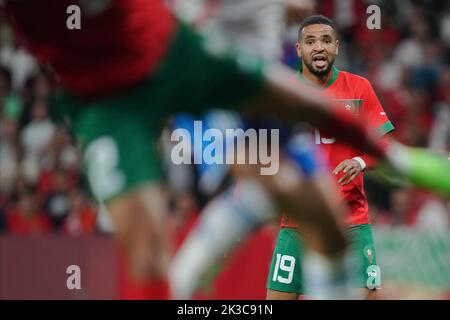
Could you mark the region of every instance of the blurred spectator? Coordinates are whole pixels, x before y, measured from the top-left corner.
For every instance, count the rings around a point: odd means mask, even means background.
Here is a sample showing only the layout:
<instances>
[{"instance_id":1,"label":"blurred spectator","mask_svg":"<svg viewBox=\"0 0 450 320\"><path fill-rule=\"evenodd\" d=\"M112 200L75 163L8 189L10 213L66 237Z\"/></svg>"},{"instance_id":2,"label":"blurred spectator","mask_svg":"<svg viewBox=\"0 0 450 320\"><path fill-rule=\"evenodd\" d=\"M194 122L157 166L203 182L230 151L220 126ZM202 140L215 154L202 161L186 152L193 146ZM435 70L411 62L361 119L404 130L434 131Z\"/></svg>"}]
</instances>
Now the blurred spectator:
<instances>
[{"instance_id":1,"label":"blurred spectator","mask_svg":"<svg viewBox=\"0 0 450 320\"><path fill-rule=\"evenodd\" d=\"M54 133L50 142L47 146L43 151L42 164L42 168L45 170L51 170L55 168L60 167L65 170L75 172L79 170L80 162L80 156L78 151L73 142L71 137L67 131L64 127L59 126L55 128Z\"/></svg>"},{"instance_id":2,"label":"blurred spectator","mask_svg":"<svg viewBox=\"0 0 450 320\"><path fill-rule=\"evenodd\" d=\"M375 221L380 224L395 226L415 226L419 228L434 231L442 231L447 232L450 225L450 209L448 204L437 196L428 192L407 187L403 188L398 188L391 193L391 210L378 212L379 216L376 217Z\"/></svg>"},{"instance_id":3,"label":"blurred spectator","mask_svg":"<svg viewBox=\"0 0 450 320\"><path fill-rule=\"evenodd\" d=\"M429 137L429 148L434 151L440 153L447 153L450 149L450 67L447 67L441 74L441 78L438 90L438 101L434 104L435 115L436 113Z\"/></svg>"},{"instance_id":4,"label":"blurred spectator","mask_svg":"<svg viewBox=\"0 0 450 320\"><path fill-rule=\"evenodd\" d=\"M9 66L12 73L12 88L18 92L23 85L25 81L29 76L32 73L37 69L37 65L33 57L29 54L20 46L18 44L13 37L11 29L6 25L1 23L2 20L0 16L0 64Z\"/></svg>"},{"instance_id":5,"label":"blurred spectator","mask_svg":"<svg viewBox=\"0 0 450 320\"><path fill-rule=\"evenodd\" d=\"M63 230L66 234L77 237L83 235L91 234L95 231L96 221L96 209L86 198L83 192L79 189L75 189L70 192L70 209L67 217L64 222L63 226Z\"/></svg>"},{"instance_id":6,"label":"blurred spectator","mask_svg":"<svg viewBox=\"0 0 450 320\"><path fill-rule=\"evenodd\" d=\"M30 189L27 192L19 195L17 201L17 205L10 208L6 217L8 231L13 234L26 235L36 235L46 233L51 231L51 225L48 218L39 207L35 194Z\"/></svg>"},{"instance_id":7,"label":"blurred spectator","mask_svg":"<svg viewBox=\"0 0 450 320\"><path fill-rule=\"evenodd\" d=\"M407 218L409 215L413 200L413 191L409 188L401 188L396 190L391 193L391 207L390 220L391 218L390 224L396 226L406 224L407 220L410 224L410 222Z\"/></svg>"},{"instance_id":8,"label":"blurred spectator","mask_svg":"<svg viewBox=\"0 0 450 320\"><path fill-rule=\"evenodd\" d=\"M52 227L56 230L59 230L62 226L71 209L70 204L71 206L69 195L70 190L73 185L73 180L71 181L69 174L61 168L56 168L55 171L49 171L50 175L48 178L48 184L44 190L39 190L44 200L44 207L52 223Z\"/></svg>"},{"instance_id":9,"label":"blurred spectator","mask_svg":"<svg viewBox=\"0 0 450 320\"><path fill-rule=\"evenodd\" d=\"M46 74L41 71L37 73L33 74L27 79L23 88L21 91L21 94L24 105L23 111L21 116L20 123L21 127L22 127L29 123L32 119L32 111L34 103L39 100L49 101L51 89L52 89L50 82Z\"/></svg>"},{"instance_id":10,"label":"blurred spectator","mask_svg":"<svg viewBox=\"0 0 450 320\"><path fill-rule=\"evenodd\" d=\"M15 183L19 175L20 147L18 127L17 122L14 120L6 118L0 118L0 194L12 194Z\"/></svg>"},{"instance_id":11,"label":"blurred spectator","mask_svg":"<svg viewBox=\"0 0 450 320\"><path fill-rule=\"evenodd\" d=\"M78 171L70 171L64 170L64 168L60 166L56 166L50 168L46 170L41 171L37 184L37 191L41 198L46 198L52 193L57 192L57 190L63 190L72 189L78 185L79 181Z\"/></svg>"},{"instance_id":12,"label":"blurred spectator","mask_svg":"<svg viewBox=\"0 0 450 320\"><path fill-rule=\"evenodd\" d=\"M43 99L47 99L49 96L51 88L50 85L48 78L41 72L36 75L33 79L32 86L32 94L33 98L38 100Z\"/></svg>"},{"instance_id":13,"label":"blurred spectator","mask_svg":"<svg viewBox=\"0 0 450 320\"><path fill-rule=\"evenodd\" d=\"M19 118L22 112L22 102L12 90L12 76L10 70L0 65L0 116L11 119L15 120Z\"/></svg>"},{"instance_id":14,"label":"blurred spectator","mask_svg":"<svg viewBox=\"0 0 450 320\"><path fill-rule=\"evenodd\" d=\"M424 48L426 41L431 37L431 31L429 25L426 20L423 9L418 6L414 6L410 13L408 29L410 33L408 37L399 43L396 49L394 59L399 62L402 66L411 67L423 65L425 61L425 55Z\"/></svg>"},{"instance_id":15,"label":"blurred spectator","mask_svg":"<svg viewBox=\"0 0 450 320\"><path fill-rule=\"evenodd\" d=\"M445 50L447 51L446 62L448 65L450 62L450 5L448 5L446 11L443 13L442 18L440 22L440 35L442 39Z\"/></svg>"},{"instance_id":16,"label":"blurred spectator","mask_svg":"<svg viewBox=\"0 0 450 320\"><path fill-rule=\"evenodd\" d=\"M298 39L298 26L304 18L311 15L315 13L316 7L316 1L312 0L284 0L286 5L285 18L286 29L283 48L284 52L283 62L288 66L294 69L298 69L299 63L297 53L294 45Z\"/></svg>"},{"instance_id":17,"label":"blurred spectator","mask_svg":"<svg viewBox=\"0 0 450 320\"><path fill-rule=\"evenodd\" d=\"M389 114L396 129L393 133L394 137L405 144L425 147L427 144L428 136L433 120L433 114L432 103L434 95L424 88L413 85L413 75L412 70L404 67L401 77L400 84L396 87L384 90L381 95L383 100L386 112Z\"/></svg>"},{"instance_id":18,"label":"blurred spectator","mask_svg":"<svg viewBox=\"0 0 450 320\"><path fill-rule=\"evenodd\" d=\"M450 225L450 209L449 204L446 205L444 201L433 195L429 195L428 199L424 200L417 211L415 221L415 225L419 228L433 232L448 232Z\"/></svg>"},{"instance_id":19,"label":"blurred spectator","mask_svg":"<svg viewBox=\"0 0 450 320\"><path fill-rule=\"evenodd\" d=\"M363 0L324 0L318 1L319 7L319 11L324 15L330 18L335 22L336 26L340 31L345 38L347 33L350 33L354 31L354 27L358 26L362 18L360 17L365 17L366 9L366 5Z\"/></svg>"},{"instance_id":20,"label":"blurred spectator","mask_svg":"<svg viewBox=\"0 0 450 320\"><path fill-rule=\"evenodd\" d=\"M382 28L379 30L370 30L363 26L355 30L354 43L350 43L350 49L353 53L349 53L348 69L365 75L372 78L375 85L380 89L393 89L398 88L402 67L398 62L393 59L395 49L397 44L400 39L400 34L393 23L394 18L383 10Z\"/></svg>"},{"instance_id":21,"label":"blurred spectator","mask_svg":"<svg viewBox=\"0 0 450 320\"><path fill-rule=\"evenodd\" d=\"M31 183L35 183L39 175L41 163L40 161L43 152L50 142L53 136L55 130L55 126L49 116L48 104L47 104L46 100L41 99L34 101L31 111L31 120L23 129L21 136L21 141L24 147L24 157L23 168L26 179Z\"/></svg>"},{"instance_id":22,"label":"blurred spectator","mask_svg":"<svg viewBox=\"0 0 450 320\"><path fill-rule=\"evenodd\" d=\"M0 68L0 97L4 98L5 97L10 93L11 89L11 72L6 68L2 66Z\"/></svg>"}]
</instances>

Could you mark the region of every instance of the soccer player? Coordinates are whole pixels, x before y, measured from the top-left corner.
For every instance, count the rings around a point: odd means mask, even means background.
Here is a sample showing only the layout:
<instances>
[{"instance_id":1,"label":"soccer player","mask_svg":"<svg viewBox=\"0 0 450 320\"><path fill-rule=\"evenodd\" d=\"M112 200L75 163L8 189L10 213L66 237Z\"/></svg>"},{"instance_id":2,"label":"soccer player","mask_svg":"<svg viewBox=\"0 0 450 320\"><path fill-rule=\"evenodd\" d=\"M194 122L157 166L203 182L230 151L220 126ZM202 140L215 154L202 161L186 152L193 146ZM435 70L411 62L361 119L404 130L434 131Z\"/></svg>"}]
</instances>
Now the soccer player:
<instances>
[{"instance_id":1,"label":"soccer player","mask_svg":"<svg viewBox=\"0 0 450 320\"><path fill-rule=\"evenodd\" d=\"M298 42L296 46L298 55L301 59L301 65L296 81L323 88L324 91L338 101L341 107L362 123L377 130L380 136L380 143L387 145L388 141L386 135L394 129L368 80L362 77L336 69L334 63L339 51L339 43L336 30L332 21L324 16L312 16L305 19L300 26ZM347 231L351 246L350 250L351 270L356 279L353 286L367 289L366 298L374 298L379 285L379 275L366 196L364 191L363 176L364 172L373 168L376 163L373 158L331 136L315 130L315 143L321 147L332 169L343 200L351 211L346 219ZM303 279L302 264L305 247L302 238L302 227L285 215L282 222L267 283L267 299L297 299L300 294L304 294L304 284L310 279ZM291 264L291 268L287 269L280 261L280 257ZM373 284L369 277L377 273Z\"/></svg>"}]
</instances>

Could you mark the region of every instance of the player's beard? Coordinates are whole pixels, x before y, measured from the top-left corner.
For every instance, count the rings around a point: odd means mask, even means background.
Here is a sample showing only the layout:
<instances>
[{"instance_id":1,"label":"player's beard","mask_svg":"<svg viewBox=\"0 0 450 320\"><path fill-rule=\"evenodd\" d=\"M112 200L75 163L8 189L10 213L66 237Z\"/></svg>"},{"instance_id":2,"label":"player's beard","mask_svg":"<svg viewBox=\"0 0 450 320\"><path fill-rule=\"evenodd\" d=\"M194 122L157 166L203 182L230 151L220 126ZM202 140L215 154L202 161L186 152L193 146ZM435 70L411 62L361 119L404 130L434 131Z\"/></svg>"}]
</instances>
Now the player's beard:
<instances>
[{"instance_id":1,"label":"player's beard","mask_svg":"<svg viewBox=\"0 0 450 320\"><path fill-rule=\"evenodd\" d=\"M326 68L321 70L317 69L315 69L312 63L312 61L308 63L305 63L306 66L310 72L310 73L319 78L323 78L327 76L332 69L334 65L335 61L335 58L332 58L329 62L328 60L328 64Z\"/></svg>"}]
</instances>

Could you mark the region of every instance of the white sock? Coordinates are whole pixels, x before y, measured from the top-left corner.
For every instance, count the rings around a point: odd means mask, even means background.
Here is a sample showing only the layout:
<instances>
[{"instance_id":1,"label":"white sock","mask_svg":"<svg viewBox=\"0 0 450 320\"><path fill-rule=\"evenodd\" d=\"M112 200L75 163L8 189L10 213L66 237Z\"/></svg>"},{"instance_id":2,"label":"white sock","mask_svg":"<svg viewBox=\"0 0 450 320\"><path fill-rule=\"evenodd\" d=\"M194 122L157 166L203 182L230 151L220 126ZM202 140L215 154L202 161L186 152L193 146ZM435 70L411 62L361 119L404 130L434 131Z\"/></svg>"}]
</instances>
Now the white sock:
<instances>
[{"instance_id":1,"label":"white sock","mask_svg":"<svg viewBox=\"0 0 450 320\"><path fill-rule=\"evenodd\" d=\"M203 275L237 243L241 239L254 229L272 218L275 211L269 195L265 189L259 184L249 180L239 181L239 196L233 198L234 187L219 196L207 205L201 214L199 223L186 240L174 258L169 270L169 282L173 299L190 299L195 292Z\"/></svg>"},{"instance_id":2,"label":"white sock","mask_svg":"<svg viewBox=\"0 0 450 320\"><path fill-rule=\"evenodd\" d=\"M307 251L303 264L305 291L306 295L309 299L328 300L336 300L359 299L363 297L357 297L357 291L352 290L351 281L348 265L345 253L334 257L328 257L317 253L313 251Z\"/></svg>"}]
</instances>

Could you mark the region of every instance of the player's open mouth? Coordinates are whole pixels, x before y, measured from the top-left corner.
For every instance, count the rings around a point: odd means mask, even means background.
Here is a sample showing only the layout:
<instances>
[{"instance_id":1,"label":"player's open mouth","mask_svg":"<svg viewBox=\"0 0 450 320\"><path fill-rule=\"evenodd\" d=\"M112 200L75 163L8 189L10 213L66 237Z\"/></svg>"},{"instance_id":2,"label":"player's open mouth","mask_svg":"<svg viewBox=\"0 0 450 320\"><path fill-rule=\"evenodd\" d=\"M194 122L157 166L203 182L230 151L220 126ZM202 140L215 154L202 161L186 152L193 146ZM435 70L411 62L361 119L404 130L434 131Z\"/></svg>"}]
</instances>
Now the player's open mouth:
<instances>
[{"instance_id":1,"label":"player's open mouth","mask_svg":"<svg viewBox=\"0 0 450 320\"><path fill-rule=\"evenodd\" d=\"M313 57L313 63L315 67L320 68L324 68L327 64L328 63L327 59L325 55L320 54Z\"/></svg>"}]
</instances>

